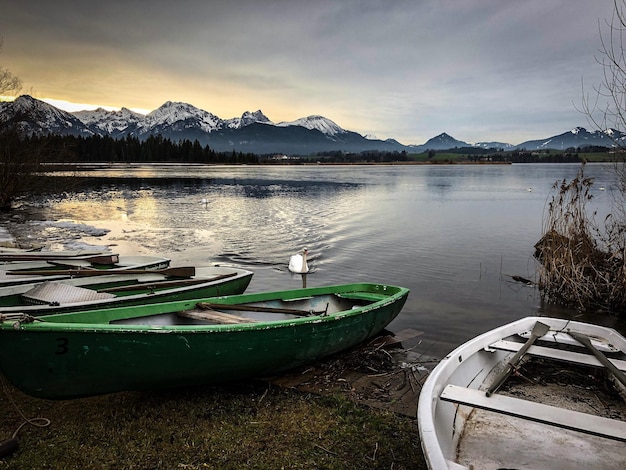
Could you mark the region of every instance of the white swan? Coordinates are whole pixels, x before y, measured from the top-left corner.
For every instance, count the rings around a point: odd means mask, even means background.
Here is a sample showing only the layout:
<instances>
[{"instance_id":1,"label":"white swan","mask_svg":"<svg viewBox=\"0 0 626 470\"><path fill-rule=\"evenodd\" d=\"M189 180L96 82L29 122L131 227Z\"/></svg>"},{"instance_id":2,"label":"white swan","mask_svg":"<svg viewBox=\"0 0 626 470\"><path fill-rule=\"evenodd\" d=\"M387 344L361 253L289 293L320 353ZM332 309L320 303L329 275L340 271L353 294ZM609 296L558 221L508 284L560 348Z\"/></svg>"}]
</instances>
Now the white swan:
<instances>
[{"instance_id":1,"label":"white swan","mask_svg":"<svg viewBox=\"0 0 626 470\"><path fill-rule=\"evenodd\" d=\"M291 272L298 273L307 273L309 270L306 257L308 252L307 248L303 248L302 253L298 253L290 257L289 267L288 267Z\"/></svg>"}]
</instances>

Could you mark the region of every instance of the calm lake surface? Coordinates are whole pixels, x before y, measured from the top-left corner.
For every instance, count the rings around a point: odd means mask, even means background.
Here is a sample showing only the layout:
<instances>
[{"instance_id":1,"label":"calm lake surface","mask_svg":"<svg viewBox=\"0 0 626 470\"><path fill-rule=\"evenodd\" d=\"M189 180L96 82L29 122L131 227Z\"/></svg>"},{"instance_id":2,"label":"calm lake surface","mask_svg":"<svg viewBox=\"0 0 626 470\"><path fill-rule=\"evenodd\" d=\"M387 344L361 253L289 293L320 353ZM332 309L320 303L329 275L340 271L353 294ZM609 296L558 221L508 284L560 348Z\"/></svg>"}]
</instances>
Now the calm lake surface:
<instances>
[{"instance_id":1,"label":"calm lake surface","mask_svg":"<svg viewBox=\"0 0 626 470\"><path fill-rule=\"evenodd\" d=\"M517 165L334 166L142 167L94 171L83 173L107 178L88 191L70 191L50 200L26 198L14 213L2 216L0 223L23 240L71 249L80 244L107 246L121 254L159 254L172 258L172 265L235 264L255 271L249 292L299 288L304 279L287 271L289 256L304 247L309 248L311 273L306 277L307 287L359 281L401 285L412 289L406 307L388 329L395 332L411 327L425 332L415 350L439 358L470 337L527 315L577 316L574 311L541 305L537 290L511 280L512 275L536 279L533 246L541 236L544 213L555 181L574 178L581 166L577 164L521 164ZM609 164L587 164L584 174L595 178L591 208L598 209L598 220L611 209L616 191L615 176ZM614 318L588 318L624 331Z\"/></svg>"}]
</instances>

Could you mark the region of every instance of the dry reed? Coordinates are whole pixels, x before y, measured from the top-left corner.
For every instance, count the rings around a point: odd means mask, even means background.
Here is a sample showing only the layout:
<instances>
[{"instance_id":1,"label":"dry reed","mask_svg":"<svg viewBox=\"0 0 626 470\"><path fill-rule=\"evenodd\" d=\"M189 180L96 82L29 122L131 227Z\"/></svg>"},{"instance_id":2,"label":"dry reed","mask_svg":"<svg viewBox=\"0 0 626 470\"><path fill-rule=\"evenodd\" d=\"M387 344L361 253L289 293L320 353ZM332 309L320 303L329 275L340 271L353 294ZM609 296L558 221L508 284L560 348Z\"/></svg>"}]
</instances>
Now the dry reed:
<instances>
[{"instance_id":1,"label":"dry reed","mask_svg":"<svg viewBox=\"0 0 626 470\"><path fill-rule=\"evenodd\" d=\"M591 190L594 178L584 176L584 163L573 181L557 181L553 187L553 194L544 219L543 236L535 246L535 256L539 264L539 289L543 300L552 303L558 303L588 311L608 311L614 313L624 313L626 305L626 267L625 263L626 245L626 219L609 214L601 226L595 223L596 212L589 213L587 204L593 197Z\"/></svg>"}]
</instances>

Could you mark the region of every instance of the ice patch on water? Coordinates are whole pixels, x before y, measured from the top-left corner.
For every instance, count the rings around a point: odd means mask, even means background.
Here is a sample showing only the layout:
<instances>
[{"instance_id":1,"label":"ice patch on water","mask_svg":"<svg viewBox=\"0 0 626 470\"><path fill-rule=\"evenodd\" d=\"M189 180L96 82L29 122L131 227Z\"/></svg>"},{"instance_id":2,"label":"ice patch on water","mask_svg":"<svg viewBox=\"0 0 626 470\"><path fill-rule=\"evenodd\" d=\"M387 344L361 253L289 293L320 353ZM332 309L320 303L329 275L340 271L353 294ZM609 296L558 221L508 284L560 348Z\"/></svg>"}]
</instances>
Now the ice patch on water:
<instances>
[{"instance_id":1,"label":"ice patch on water","mask_svg":"<svg viewBox=\"0 0 626 470\"><path fill-rule=\"evenodd\" d=\"M59 220L57 221L31 221L26 226L14 227L16 238L20 239L24 245L39 247L50 251L73 250L99 250L104 251L109 249L109 245L94 245L80 240L84 237L101 237L107 235L110 231L109 229L101 228L86 224L65 220ZM25 228L27 233L22 232Z\"/></svg>"},{"instance_id":2,"label":"ice patch on water","mask_svg":"<svg viewBox=\"0 0 626 470\"><path fill-rule=\"evenodd\" d=\"M0 246L3 247L15 247L16 243L14 238L8 231L8 230L3 227L0 227Z\"/></svg>"},{"instance_id":3,"label":"ice patch on water","mask_svg":"<svg viewBox=\"0 0 626 470\"><path fill-rule=\"evenodd\" d=\"M53 229L58 229L69 232L71 234L81 236L87 235L96 237L103 236L111 231L108 229L95 227L90 225L68 221L41 221L39 222L33 222L32 225L39 225L45 227L49 227Z\"/></svg>"},{"instance_id":4,"label":"ice patch on water","mask_svg":"<svg viewBox=\"0 0 626 470\"><path fill-rule=\"evenodd\" d=\"M56 243L52 243L48 246L46 251L63 251L67 250L72 251L91 251L95 250L100 251L111 251L110 245L96 245L80 241L66 241L64 242Z\"/></svg>"}]
</instances>

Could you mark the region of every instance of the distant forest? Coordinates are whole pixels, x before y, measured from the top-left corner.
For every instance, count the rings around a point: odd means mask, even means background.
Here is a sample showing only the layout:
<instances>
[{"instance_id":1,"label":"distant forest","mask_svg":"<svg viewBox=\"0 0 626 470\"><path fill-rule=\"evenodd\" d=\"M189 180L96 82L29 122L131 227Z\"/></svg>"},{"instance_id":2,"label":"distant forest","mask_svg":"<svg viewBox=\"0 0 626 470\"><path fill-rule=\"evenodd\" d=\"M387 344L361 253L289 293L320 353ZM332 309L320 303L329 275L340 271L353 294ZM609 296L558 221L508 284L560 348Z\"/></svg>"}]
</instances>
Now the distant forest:
<instances>
[{"instance_id":1,"label":"distant forest","mask_svg":"<svg viewBox=\"0 0 626 470\"><path fill-rule=\"evenodd\" d=\"M308 156L262 155L232 151L226 152L216 152L208 146L203 146L197 141L184 140L174 141L161 135L151 136L144 140L133 137L117 139L107 136L96 136L86 137L49 135L26 137L24 144L44 154L42 160L48 163L182 163L205 164L247 164L360 163L421 162L425 163L468 162L553 163L576 162L587 159L590 154L608 154L609 149L601 147L569 148L563 151L552 150L532 151L521 150L505 151L498 149L487 149L476 147L464 147L445 150L429 150L425 152L412 154L405 151L366 151L358 153L339 151L323 152Z\"/></svg>"},{"instance_id":2,"label":"distant forest","mask_svg":"<svg viewBox=\"0 0 626 470\"><path fill-rule=\"evenodd\" d=\"M470 147L462 147L446 150L433 151L435 150L426 151L423 157L431 161L443 160L456 161L463 159L470 162L479 162L483 161L498 162L523 163L574 163L589 159L589 155L597 155L600 159L609 153L610 149L598 146L585 146L587 147L577 148L572 147L564 150L547 149L530 151L525 149L511 150L506 150L492 148Z\"/></svg>"},{"instance_id":3,"label":"distant forest","mask_svg":"<svg viewBox=\"0 0 626 470\"><path fill-rule=\"evenodd\" d=\"M176 142L161 136L151 136L144 140L140 140L135 137L126 137L122 139L116 139L106 136L77 137L73 136L49 136L26 138L27 144L32 144L32 148L47 149L46 154L51 157L45 160L50 163L56 162L105 163L164 163L168 162L210 164L251 164L258 163L258 158L255 154L236 152L217 152L206 146L202 147L197 140L193 142L186 140Z\"/></svg>"}]
</instances>

